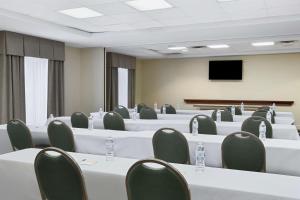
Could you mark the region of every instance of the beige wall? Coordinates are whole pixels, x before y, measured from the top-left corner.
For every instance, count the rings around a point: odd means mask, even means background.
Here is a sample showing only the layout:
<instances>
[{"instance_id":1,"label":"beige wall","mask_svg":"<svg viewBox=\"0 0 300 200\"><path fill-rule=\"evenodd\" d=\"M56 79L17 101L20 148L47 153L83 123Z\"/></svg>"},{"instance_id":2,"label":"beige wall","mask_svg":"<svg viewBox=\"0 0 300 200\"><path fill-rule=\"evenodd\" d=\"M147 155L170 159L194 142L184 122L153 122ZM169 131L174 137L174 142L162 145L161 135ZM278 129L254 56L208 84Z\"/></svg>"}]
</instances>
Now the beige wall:
<instances>
[{"instance_id":1,"label":"beige wall","mask_svg":"<svg viewBox=\"0 0 300 200\"><path fill-rule=\"evenodd\" d=\"M66 47L65 52L66 56L65 61L65 115L70 115L76 111L81 111L87 114L94 112L98 110L100 106L104 106L104 48L86 48L80 49L78 48Z\"/></svg>"},{"instance_id":2,"label":"beige wall","mask_svg":"<svg viewBox=\"0 0 300 200\"><path fill-rule=\"evenodd\" d=\"M136 83L137 87L136 94L138 102L143 102L151 106L155 101L160 105L164 103L170 103L174 105L178 103L183 107L186 107L182 99L186 98L219 99L239 99L262 100L291 100L295 101L294 107L283 107L278 110L292 111L295 115L297 121L300 125L300 94L299 90L300 86L300 53L296 54L259 55L255 56L244 56L217 58L198 58L176 59L146 60L140 60L140 64L137 68L137 76ZM208 61L211 59L242 59L244 63L243 81L212 81L208 80Z\"/></svg>"}]
</instances>

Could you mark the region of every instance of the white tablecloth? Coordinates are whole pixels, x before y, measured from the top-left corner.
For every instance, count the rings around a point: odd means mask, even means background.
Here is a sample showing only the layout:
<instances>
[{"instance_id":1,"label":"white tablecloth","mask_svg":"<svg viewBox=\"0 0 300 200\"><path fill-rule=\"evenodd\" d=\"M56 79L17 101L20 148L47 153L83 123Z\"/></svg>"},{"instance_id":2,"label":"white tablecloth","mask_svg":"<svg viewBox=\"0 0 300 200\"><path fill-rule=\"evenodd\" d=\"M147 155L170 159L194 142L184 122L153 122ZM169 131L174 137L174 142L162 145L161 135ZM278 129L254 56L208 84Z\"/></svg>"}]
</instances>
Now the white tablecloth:
<instances>
[{"instance_id":1,"label":"white tablecloth","mask_svg":"<svg viewBox=\"0 0 300 200\"><path fill-rule=\"evenodd\" d=\"M152 158L154 157L152 145L152 139L154 131L131 132L125 131L117 131L96 129L92 130L82 129L73 129L76 149L76 152L101 155L105 155L105 141L107 137L111 136L114 138L115 148L115 155L119 157L142 159L145 158ZM300 164L300 141L269 139L265 142L267 162L267 172L274 173L300 176ZM187 139L189 144L191 161L193 165L195 162L194 154L197 142L203 142L206 150L206 165L212 167L222 167L221 150L221 145L225 136L207 135L200 135L194 136L188 133L183 133ZM41 143L45 144L49 143L46 127L30 127L33 138L36 143ZM4 153L11 151L11 149L7 149ZM1 133L6 130L0 129Z\"/></svg>"},{"instance_id":2,"label":"white tablecloth","mask_svg":"<svg viewBox=\"0 0 300 200\"><path fill-rule=\"evenodd\" d=\"M124 119L126 131L136 131L153 130L155 131L161 128L173 128L181 132L188 133L189 131L189 124L190 120L140 120ZM296 126L292 125L280 124L273 124L273 138L277 139L281 139L298 140L299 136ZM242 122L219 122L221 123L216 123L217 127L217 131L218 135L228 135L234 132L241 131ZM94 128L98 129L102 129L104 128L102 119L98 118L94 118ZM71 126L70 117L59 117L55 118L62 121Z\"/></svg>"},{"instance_id":3,"label":"white tablecloth","mask_svg":"<svg viewBox=\"0 0 300 200\"><path fill-rule=\"evenodd\" d=\"M181 172L187 181L190 189L192 200L214 200L212 199L232 200L300 200L300 177L295 177L233 170L213 168L207 168L202 172L196 172L194 166L171 164ZM105 157L92 155L71 153L70 155L79 163L84 159L97 162L96 164L90 165L80 165L86 185L88 196L90 200L127 200L125 181L127 170L137 161L133 159L116 158L112 161L105 161ZM0 156L0 189L1 199L6 200L39 200L41 199L34 171L33 165L35 157L39 150L35 149L24 150Z\"/></svg>"}]
</instances>

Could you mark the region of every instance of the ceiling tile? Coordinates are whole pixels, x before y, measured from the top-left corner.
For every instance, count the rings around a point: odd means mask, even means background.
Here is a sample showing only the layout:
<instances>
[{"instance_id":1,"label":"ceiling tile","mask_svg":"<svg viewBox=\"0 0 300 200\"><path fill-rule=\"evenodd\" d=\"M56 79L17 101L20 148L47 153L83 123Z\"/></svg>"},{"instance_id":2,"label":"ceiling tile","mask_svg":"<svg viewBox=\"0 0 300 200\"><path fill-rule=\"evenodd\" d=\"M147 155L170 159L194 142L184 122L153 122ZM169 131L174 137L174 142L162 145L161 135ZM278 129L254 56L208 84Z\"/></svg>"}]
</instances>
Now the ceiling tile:
<instances>
[{"instance_id":1,"label":"ceiling tile","mask_svg":"<svg viewBox=\"0 0 300 200\"><path fill-rule=\"evenodd\" d=\"M105 15L113 15L126 14L130 14L134 13L136 14L139 12L131 7L130 7L122 2L111 2L113 3L109 3L94 5L93 8L94 9L104 14Z\"/></svg>"}]
</instances>

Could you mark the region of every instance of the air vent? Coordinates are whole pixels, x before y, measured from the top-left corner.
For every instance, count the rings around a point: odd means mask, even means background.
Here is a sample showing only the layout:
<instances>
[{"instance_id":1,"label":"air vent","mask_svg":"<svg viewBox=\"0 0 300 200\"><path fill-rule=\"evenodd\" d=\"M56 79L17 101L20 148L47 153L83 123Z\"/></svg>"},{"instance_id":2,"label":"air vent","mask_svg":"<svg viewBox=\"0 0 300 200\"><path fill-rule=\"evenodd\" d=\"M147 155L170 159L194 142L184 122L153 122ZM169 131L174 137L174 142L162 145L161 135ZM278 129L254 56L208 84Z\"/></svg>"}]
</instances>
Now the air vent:
<instances>
[{"instance_id":1,"label":"air vent","mask_svg":"<svg viewBox=\"0 0 300 200\"><path fill-rule=\"evenodd\" d=\"M206 48L206 46L193 46L189 48L195 49L199 49Z\"/></svg>"},{"instance_id":2,"label":"air vent","mask_svg":"<svg viewBox=\"0 0 300 200\"><path fill-rule=\"evenodd\" d=\"M281 44L292 44L298 41L294 40L288 40L286 41L280 41Z\"/></svg>"},{"instance_id":3,"label":"air vent","mask_svg":"<svg viewBox=\"0 0 300 200\"><path fill-rule=\"evenodd\" d=\"M171 56L178 55L182 55L182 53L176 52L172 53L164 53L164 55Z\"/></svg>"}]
</instances>

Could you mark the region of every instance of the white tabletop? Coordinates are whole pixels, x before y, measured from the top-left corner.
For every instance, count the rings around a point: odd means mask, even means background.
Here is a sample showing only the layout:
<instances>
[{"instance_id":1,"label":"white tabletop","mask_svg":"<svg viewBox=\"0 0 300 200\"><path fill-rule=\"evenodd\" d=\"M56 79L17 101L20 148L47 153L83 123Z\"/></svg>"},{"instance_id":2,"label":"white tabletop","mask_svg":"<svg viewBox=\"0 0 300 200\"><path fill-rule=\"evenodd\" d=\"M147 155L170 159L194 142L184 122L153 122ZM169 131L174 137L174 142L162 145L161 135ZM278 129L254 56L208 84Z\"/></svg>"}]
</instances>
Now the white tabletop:
<instances>
[{"instance_id":1,"label":"white tabletop","mask_svg":"<svg viewBox=\"0 0 300 200\"><path fill-rule=\"evenodd\" d=\"M124 119L126 131L141 131L150 130L155 131L161 128L173 128L181 132L187 133L191 131L189 131L189 126L190 120L142 120L138 119L136 120L128 119ZM272 124L273 132L273 138L277 139L281 139L298 140L299 138L299 134L297 129L295 125L277 124ZM216 123L217 127L217 131L218 135L228 135L234 132L241 131L242 122L219 122L221 123ZM99 118L94 118L94 128L98 129L102 129L104 128L103 124L103 120ZM71 122L70 117L59 117L55 118L62 121L71 126Z\"/></svg>"},{"instance_id":2,"label":"white tabletop","mask_svg":"<svg viewBox=\"0 0 300 200\"><path fill-rule=\"evenodd\" d=\"M300 200L300 178L298 177L268 174L224 169L212 168L207 168L202 172L196 172L194 166L171 164L181 172L187 181L191 194L192 200L210 200L214 199L231 200ZM105 157L93 155L69 153L80 165L86 185L88 196L90 200L97 200L101 199L110 200L127 200L125 183L125 179L128 169L138 160L121 158L116 158L112 161L105 161ZM33 165L35 157L40 150L34 149L25 150L3 155L0 156L0 190L1 198L7 200L41 200ZM84 165L80 164L83 159L97 162L91 165Z\"/></svg>"},{"instance_id":3,"label":"white tabletop","mask_svg":"<svg viewBox=\"0 0 300 200\"><path fill-rule=\"evenodd\" d=\"M119 157L142 159L147 158L154 158L152 143L152 138L155 132L153 131L143 131L139 132L135 131L117 131L96 129L90 130L73 128L76 152L101 155L105 155L105 140L110 136L114 137L115 149L115 155ZM300 164L300 141L271 139L267 139L264 143L265 144L267 161L266 164L267 172L280 174L300 176ZM191 162L193 165L195 162L195 149L198 142L203 142L206 153L206 166L222 168L221 149L221 145L225 136L213 135L203 135L199 134L196 136L185 132L184 135L187 139L189 145ZM49 143L46 127L29 127L30 129L35 143L41 143L45 144ZM6 135L4 133L5 129L0 128L0 135ZM2 153L11 152L11 146Z\"/></svg>"}]
</instances>

